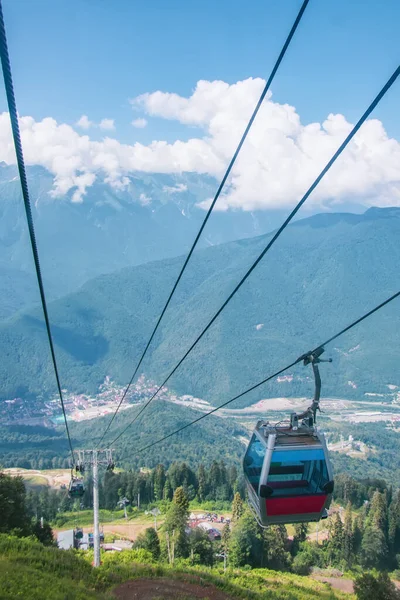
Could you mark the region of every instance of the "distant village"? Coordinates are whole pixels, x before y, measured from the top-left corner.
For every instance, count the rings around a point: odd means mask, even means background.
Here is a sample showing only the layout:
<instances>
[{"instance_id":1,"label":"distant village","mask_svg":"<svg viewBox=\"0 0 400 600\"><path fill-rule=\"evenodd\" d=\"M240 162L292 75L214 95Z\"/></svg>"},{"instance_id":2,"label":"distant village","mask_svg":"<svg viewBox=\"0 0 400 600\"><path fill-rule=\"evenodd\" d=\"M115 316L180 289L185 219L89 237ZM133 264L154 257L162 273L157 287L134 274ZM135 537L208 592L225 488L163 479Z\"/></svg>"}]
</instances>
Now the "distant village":
<instances>
[{"instance_id":1,"label":"distant village","mask_svg":"<svg viewBox=\"0 0 400 600\"><path fill-rule=\"evenodd\" d=\"M29 425L39 425L49 427L59 424L62 418L59 395L53 395L47 399L43 396L28 400L17 397L0 403L0 422L4 425L20 424ZM69 419L76 421L82 421L110 414L115 410L126 388L116 384L107 376L99 388L98 393L92 396L87 394L73 394L66 389L62 390L67 414ZM126 410L139 403L153 394L157 390L157 386L154 382L147 380L143 375L131 387L126 397L125 402L121 405L120 410ZM185 398L189 399L188 396L178 397L165 388L157 395L161 399L185 403Z\"/></svg>"},{"instance_id":2,"label":"distant village","mask_svg":"<svg viewBox=\"0 0 400 600\"><path fill-rule=\"evenodd\" d=\"M388 427L398 430L400 422L400 393L398 386L387 384L388 391L384 394L369 392L364 393L365 400L357 402L338 398L325 398L324 402L328 402L332 420L343 420L344 414L349 422L388 421ZM48 395L42 394L30 399L17 397L0 402L0 424L5 425L23 425L53 427L62 423L63 417L58 394ZM68 419L78 422L104 416L113 413L116 409L127 387L117 384L107 375L95 395L73 393L66 389L62 390ZM272 415L277 410L296 410L299 405L305 402L307 398L280 398L264 398L246 408L223 409L220 415L241 419ZM127 410L149 399L159 389L155 382L142 375L131 386L119 411ZM179 395L165 387L158 394L159 399L181 405L202 412L207 412L215 407L205 400L188 394ZM284 383L294 378L290 375L276 378L278 383Z\"/></svg>"}]
</instances>

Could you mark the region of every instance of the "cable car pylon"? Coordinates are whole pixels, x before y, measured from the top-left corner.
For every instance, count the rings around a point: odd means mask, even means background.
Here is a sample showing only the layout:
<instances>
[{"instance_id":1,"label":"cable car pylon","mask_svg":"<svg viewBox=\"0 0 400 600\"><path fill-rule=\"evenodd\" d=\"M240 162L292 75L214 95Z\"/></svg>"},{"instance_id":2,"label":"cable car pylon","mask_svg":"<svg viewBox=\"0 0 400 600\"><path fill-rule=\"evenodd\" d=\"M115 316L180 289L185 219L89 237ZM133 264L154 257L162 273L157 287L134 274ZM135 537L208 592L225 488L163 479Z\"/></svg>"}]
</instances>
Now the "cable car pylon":
<instances>
[{"instance_id":1,"label":"cable car pylon","mask_svg":"<svg viewBox=\"0 0 400 600\"><path fill-rule=\"evenodd\" d=\"M99 518L99 479L98 472L99 466L105 466L107 470L113 470L115 466L111 449L94 449L90 450L84 449L76 451L77 459L74 466L76 473L84 474L86 468L91 469L93 482L93 499L94 533L93 537L94 541L94 559L93 566L97 567L100 566L100 541ZM85 490L83 482L83 478L71 476L71 480L69 488L69 495L72 497L79 497L83 496Z\"/></svg>"},{"instance_id":2,"label":"cable car pylon","mask_svg":"<svg viewBox=\"0 0 400 600\"><path fill-rule=\"evenodd\" d=\"M243 460L244 474L247 486L249 503L260 525L264 527L273 524L296 523L318 521L328 516L327 510L331 503L334 486L333 473L324 434L316 428L316 414L320 407L321 380L318 365L322 362L333 362L329 359L324 361L320 357L325 350L322 346L303 355L297 361L312 366L315 383L314 397L311 405L301 413L291 413L289 422L272 424L264 420L258 421Z\"/></svg>"}]
</instances>

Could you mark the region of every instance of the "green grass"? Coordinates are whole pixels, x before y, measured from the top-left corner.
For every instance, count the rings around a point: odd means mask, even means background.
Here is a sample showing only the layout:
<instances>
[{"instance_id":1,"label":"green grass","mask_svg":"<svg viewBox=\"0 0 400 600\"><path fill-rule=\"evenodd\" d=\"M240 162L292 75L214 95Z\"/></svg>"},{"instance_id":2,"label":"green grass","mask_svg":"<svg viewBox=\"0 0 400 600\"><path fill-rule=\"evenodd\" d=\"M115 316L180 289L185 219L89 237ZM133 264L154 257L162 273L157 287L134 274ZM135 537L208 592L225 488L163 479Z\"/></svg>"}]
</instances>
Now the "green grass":
<instances>
[{"instance_id":1,"label":"green grass","mask_svg":"<svg viewBox=\"0 0 400 600\"><path fill-rule=\"evenodd\" d=\"M82 526L88 526L93 524L93 510L83 510L81 511L72 511L63 513L54 520L52 524L55 528L63 528L68 529L68 526L75 527L75 525ZM123 519L124 519L124 511L120 510L112 511L104 509L100 509L99 513L100 523L109 523Z\"/></svg>"},{"instance_id":2,"label":"green grass","mask_svg":"<svg viewBox=\"0 0 400 600\"><path fill-rule=\"evenodd\" d=\"M145 577L155 578L164 577L201 585L212 585L228 594L232 599L269 600L354 600L354 595L332 591L329 585L309 578L264 569L250 570L228 570L225 575L222 569L212 569L204 567L195 567L179 566L172 568L166 565L145 565L132 562L128 570L131 579ZM104 571L114 571L118 557L123 558L123 552L114 560L108 561L100 568Z\"/></svg>"},{"instance_id":3,"label":"green grass","mask_svg":"<svg viewBox=\"0 0 400 600\"><path fill-rule=\"evenodd\" d=\"M19 598L26 600L83 600L88 599L109 600L113 597L112 592L113 587L128 580L146 577L156 578L165 577L202 585L213 585L227 594L233 599L264 600L334 600L344 599L351 600L353 596L332 591L328 585L304 577L262 569L252 570L228 570L225 575L220 568L190 567L185 564L178 565L174 568L159 563L143 564L136 561L145 558L143 551L124 552L112 555L105 555L103 565L98 569L92 568L87 555L86 560L75 551L63 551L56 548L43 547L39 542L29 538L22 539L0 533L0 600L13 600Z\"/></svg>"},{"instance_id":4,"label":"green grass","mask_svg":"<svg viewBox=\"0 0 400 600\"><path fill-rule=\"evenodd\" d=\"M128 518L126 521L125 519L123 510L118 510L112 511L104 509L100 509L99 514L100 524L121 524L135 522L133 523L152 526L154 522L154 517L151 515L147 515L142 511L135 510L128 514ZM51 524L55 529L66 529L77 526L89 526L93 525L93 510L84 510L80 511L71 511L60 514ZM163 516L159 515L156 523L161 524L163 520Z\"/></svg>"},{"instance_id":5,"label":"green grass","mask_svg":"<svg viewBox=\"0 0 400 600\"><path fill-rule=\"evenodd\" d=\"M28 490L31 489L37 490L38 488L49 487L48 481L45 477L38 475L25 475L24 473L23 477L25 485Z\"/></svg>"},{"instance_id":6,"label":"green grass","mask_svg":"<svg viewBox=\"0 0 400 600\"><path fill-rule=\"evenodd\" d=\"M104 599L108 596L103 594L91 566L81 559L73 552L44 547L38 542L28 538L22 539L1 534L0 539L0 600L12 600L19 598L26 600L66 600Z\"/></svg>"}]
</instances>

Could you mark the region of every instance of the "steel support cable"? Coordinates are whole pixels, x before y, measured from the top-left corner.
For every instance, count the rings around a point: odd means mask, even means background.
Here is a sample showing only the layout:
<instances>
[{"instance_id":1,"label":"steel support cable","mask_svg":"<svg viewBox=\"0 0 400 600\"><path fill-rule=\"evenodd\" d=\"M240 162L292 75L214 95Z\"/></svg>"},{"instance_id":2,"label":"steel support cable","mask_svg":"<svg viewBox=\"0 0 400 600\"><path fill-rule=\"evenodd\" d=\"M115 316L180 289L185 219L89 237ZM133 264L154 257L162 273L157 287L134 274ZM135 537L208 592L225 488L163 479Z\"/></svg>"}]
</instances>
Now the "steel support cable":
<instances>
[{"instance_id":1,"label":"steel support cable","mask_svg":"<svg viewBox=\"0 0 400 600\"><path fill-rule=\"evenodd\" d=\"M41 271L32 214L25 166L22 147L14 89L3 14L2 4L0 0L0 51L3 74L8 106L17 161L29 233L38 284L51 356L64 418L65 426L72 459L74 462L74 455L66 414L52 337Z\"/></svg>"},{"instance_id":2,"label":"steel support cable","mask_svg":"<svg viewBox=\"0 0 400 600\"><path fill-rule=\"evenodd\" d=\"M262 104L289 46L309 2L309 0L304 0L297 16L278 57L245 130L218 188L213 200L210 206L177 278L144 350L135 369L131 379L122 397L112 418L99 442L100 445L110 428L132 384L158 329L160 324L171 301L195 249L212 212L238 156Z\"/></svg>"},{"instance_id":3,"label":"steel support cable","mask_svg":"<svg viewBox=\"0 0 400 600\"><path fill-rule=\"evenodd\" d=\"M273 236L264 249L248 270L222 305L176 365L156 391L144 405L141 410L120 434L113 440L111 444L115 443L137 419L162 389L202 338L242 286L291 221L326 174L327 173L366 120L396 80L400 74L400 66L399 66L369 106L343 142L296 206Z\"/></svg>"},{"instance_id":4,"label":"steel support cable","mask_svg":"<svg viewBox=\"0 0 400 600\"><path fill-rule=\"evenodd\" d=\"M277 377L303 360L305 355L302 355L290 364L286 366L267 378L256 384L219 406L206 413L189 423L179 428L173 432L144 447L140 448L137 453L142 452L166 440L188 428L225 407L235 401L258 388L269 381ZM324 342L306 354L311 354L322 348L348 331L388 304L395 299L400 296L400 291L399 291L393 295L358 319Z\"/></svg>"}]
</instances>

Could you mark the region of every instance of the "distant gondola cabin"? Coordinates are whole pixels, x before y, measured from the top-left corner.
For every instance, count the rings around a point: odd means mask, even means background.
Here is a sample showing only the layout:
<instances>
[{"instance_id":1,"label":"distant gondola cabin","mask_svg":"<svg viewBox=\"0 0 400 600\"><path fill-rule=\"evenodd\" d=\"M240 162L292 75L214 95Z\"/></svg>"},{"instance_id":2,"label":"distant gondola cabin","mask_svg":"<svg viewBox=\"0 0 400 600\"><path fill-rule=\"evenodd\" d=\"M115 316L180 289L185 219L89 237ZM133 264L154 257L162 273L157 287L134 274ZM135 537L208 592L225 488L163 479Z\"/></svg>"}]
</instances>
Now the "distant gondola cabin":
<instances>
[{"instance_id":1,"label":"distant gondola cabin","mask_svg":"<svg viewBox=\"0 0 400 600\"><path fill-rule=\"evenodd\" d=\"M68 493L71 498L81 498L84 494L85 490L83 480L81 479L76 478L72 478L69 485Z\"/></svg>"},{"instance_id":2,"label":"distant gondola cabin","mask_svg":"<svg viewBox=\"0 0 400 600\"><path fill-rule=\"evenodd\" d=\"M256 427L244 458L244 473L248 491L249 501L261 525L266 526L272 524L318 521L327 516L327 509L331 503L333 488L333 476L324 436L315 429L302 429L280 428L274 427L261 420Z\"/></svg>"}]
</instances>

